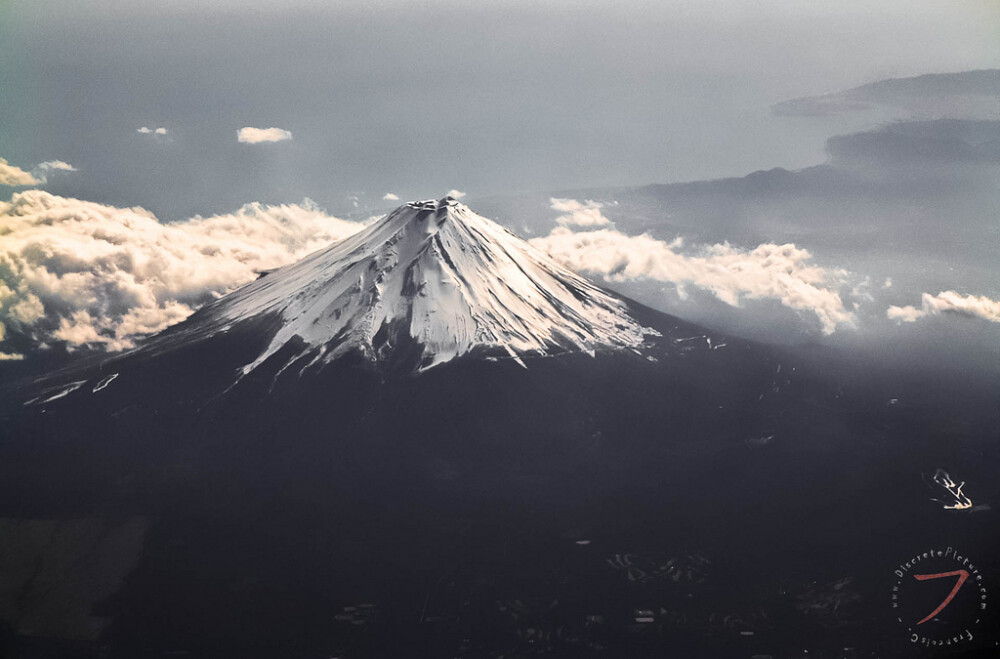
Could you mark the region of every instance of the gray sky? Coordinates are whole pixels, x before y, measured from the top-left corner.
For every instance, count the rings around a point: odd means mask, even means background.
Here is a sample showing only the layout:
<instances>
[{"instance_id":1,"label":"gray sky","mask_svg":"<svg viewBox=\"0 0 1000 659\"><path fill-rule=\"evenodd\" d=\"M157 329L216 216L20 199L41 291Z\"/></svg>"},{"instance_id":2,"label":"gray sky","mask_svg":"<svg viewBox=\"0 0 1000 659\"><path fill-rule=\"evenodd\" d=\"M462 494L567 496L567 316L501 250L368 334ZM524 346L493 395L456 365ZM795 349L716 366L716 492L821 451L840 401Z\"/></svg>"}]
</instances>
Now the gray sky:
<instances>
[{"instance_id":1,"label":"gray sky","mask_svg":"<svg viewBox=\"0 0 1000 659\"><path fill-rule=\"evenodd\" d=\"M454 187L476 195L714 178L776 166L794 168L822 162L827 136L867 127L853 118L773 118L768 106L786 98L837 90L882 78L1000 66L1000 5L994 2L701 2L289 2L173 1L6 0L0 8L0 157L27 168L44 161L64 160L80 171L51 180L48 190L106 203L147 206L165 220L229 210L249 201L292 202L309 196L335 213L346 209L353 194L372 207L390 190L404 198L436 196ZM291 130L291 141L252 145L237 143L236 130L245 126ZM167 136L136 133L141 126L167 128Z\"/></svg>"}]
</instances>

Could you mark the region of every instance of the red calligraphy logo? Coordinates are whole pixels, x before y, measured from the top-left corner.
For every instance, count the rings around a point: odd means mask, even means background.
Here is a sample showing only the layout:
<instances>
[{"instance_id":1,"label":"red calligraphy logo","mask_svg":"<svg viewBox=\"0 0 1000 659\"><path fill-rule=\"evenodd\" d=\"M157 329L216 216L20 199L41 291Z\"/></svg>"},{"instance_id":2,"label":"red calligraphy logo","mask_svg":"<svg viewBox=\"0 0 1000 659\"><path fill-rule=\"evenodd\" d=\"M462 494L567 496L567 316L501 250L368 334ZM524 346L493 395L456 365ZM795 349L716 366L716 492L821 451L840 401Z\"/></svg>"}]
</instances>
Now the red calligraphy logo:
<instances>
[{"instance_id":1,"label":"red calligraphy logo","mask_svg":"<svg viewBox=\"0 0 1000 659\"><path fill-rule=\"evenodd\" d=\"M917 623L919 625L933 618L943 610L953 599L959 590L968 578L969 574L965 569L953 571L933 574L913 574L914 578L921 581L950 577L958 577L956 584L947 596L935 610Z\"/></svg>"}]
</instances>

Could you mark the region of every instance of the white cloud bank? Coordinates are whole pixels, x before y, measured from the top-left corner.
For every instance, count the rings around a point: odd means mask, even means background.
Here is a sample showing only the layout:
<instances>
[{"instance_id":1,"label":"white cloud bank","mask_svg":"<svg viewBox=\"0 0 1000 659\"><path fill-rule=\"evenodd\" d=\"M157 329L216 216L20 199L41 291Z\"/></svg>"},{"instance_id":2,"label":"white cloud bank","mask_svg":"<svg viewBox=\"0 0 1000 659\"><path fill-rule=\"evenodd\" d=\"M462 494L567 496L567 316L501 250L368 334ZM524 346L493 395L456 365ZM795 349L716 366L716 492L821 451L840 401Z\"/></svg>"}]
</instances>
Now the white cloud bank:
<instances>
[{"instance_id":1,"label":"white cloud bank","mask_svg":"<svg viewBox=\"0 0 1000 659\"><path fill-rule=\"evenodd\" d=\"M839 326L855 326L855 316L845 308L838 290L845 282L846 271L825 269L814 264L810 253L793 245L762 244L749 251L723 244L700 247L694 254L681 253L682 241L664 242L646 235L630 236L613 229L574 232L564 225L555 229L547 236L533 239L529 242L573 270L601 275L609 282L646 279L674 283L683 298L686 286L693 286L706 290L725 303L738 307L747 299L775 299L788 308L815 314L824 333L832 333ZM568 203L558 210L567 209L570 213L589 210L584 204L572 211Z\"/></svg>"},{"instance_id":2,"label":"white cloud bank","mask_svg":"<svg viewBox=\"0 0 1000 659\"><path fill-rule=\"evenodd\" d=\"M274 127L266 128L244 127L237 130L237 136L238 142L248 144L271 143L289 140L293 137L291 131Z\"/></svg>"},{"instance_id":3,"label":"white cloud bank","mask_svg":"<svg viewBox=\"0 0 1000 659\"><path fill-rule=\"evenodd\" d=\"M5 159L0 158L0 185L12 187L33 186L45 184L50 174L55 171L68 172L77 171L75 167L63 161L57 160L43 162L35 167L32 171L28 172L8 163Z\"/></svg>"},{"instance_id":4,"label":"white cloud bank","mask_svg":"<svg viewBox=\"0 0 1000 659\"><path fill-rule=\"evenodd\" d=\"M575 226L584 227L605 226L610 224L610 220L601 213L604 204L589 200L582 202L572 199L553 198L550 201L550 206L553 210L564 213L556 218L556 222L564 226Z\"/></svg>"},{"instance_id":5,"label":"white cloud bank","mask_svg":"<svg viewBox=\"0 0 1000 659\"><path fill-rule=\"evenodd\" d=\"M114 351L131 347L138 336L156 332L187 317L198 306L254 279L259 271L279 267L359 230L363 225L331 217L310 202L299 205L267 206L249 203L234 213L165 224L144 209L116 207L53 195L38 189L15 193L9 202L0 202L0 341L6 331L15 330L41 344L63 340L70 346L102 346Z\"/></svg>"},{"instance_id":6,"label":"white cloud bank","mask_svg":"<svg viewBox=\"0 0 1000 659\"><path fill-rule=\"evenodd\" d=\"M1000 323L1000 302L984 296L968 295L964 296L954 291L948 290L933 296L927 293L922 294L921 306L919 309L913 306L890 306L886 314L889 319L905 322L914 322L919 319L928 316L935 316L943 314L954 314L983 319L991 322Z\"/></svg>"}]
</instances>

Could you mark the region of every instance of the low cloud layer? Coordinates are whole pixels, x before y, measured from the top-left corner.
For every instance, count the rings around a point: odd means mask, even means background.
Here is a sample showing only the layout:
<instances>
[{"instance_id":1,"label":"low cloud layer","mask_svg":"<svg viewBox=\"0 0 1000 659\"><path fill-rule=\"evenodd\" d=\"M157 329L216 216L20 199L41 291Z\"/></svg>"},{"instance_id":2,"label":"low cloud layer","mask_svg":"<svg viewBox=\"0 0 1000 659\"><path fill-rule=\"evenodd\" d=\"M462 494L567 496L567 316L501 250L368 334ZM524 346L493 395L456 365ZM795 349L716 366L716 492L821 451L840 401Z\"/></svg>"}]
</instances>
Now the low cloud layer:
<instances>
[{"instance_id":1,"label":"low cloud layer","mask_svg":"<svg viewBox=\"0 0 1000 659\"><path fill-rule=\"evenodd\" d=\"M297 205L267 206L250 203L234 213L165 224L143 208L121 208L56 196L38 189L15 193L9 202L0 202L0 337L16 332L40 345L63 340L71 347L89 345L115 350L131 347L138 336L156 332L186 317L197 307L255 278L259 271L282 266L360 229L362 225L331 217L310 202Z\"/></svg>"},{"instance_id":2,"label":"low cloud layer","mask_svg":"<svg viewBox=\"0 0 1000 659\"><path fill-rule=\"evenodd\" d=\"M934 295L926 293L922 294L921 307L917 308L913 306L891 306L886 313L889 319L905 322L914 322L919 319L929 316L937 316L943 314L953 314L982 319L1000 324L1000 301L994 300L984 296L968 295L964 296L954 291L950 290Z\"/></svg>"},{"instance_id":3,"label":"low cloud layer","mask_svg":"<svg viewBox=\"0 0 1000 659\"><path fill-rule=\"evenodd\" d=\"M602 203L589 200L582 202L572 199L550 198L550 208L563 214L556 218L556 222L564 226L573 226L586 227L605 226L610 224L610 220L601 213Z\"/></svg>"},{"instance_id":4,"label":"low cloud layer","mask_svg":"<svg viewBox=\"0 0 1000 659\"><path fill-rule=\"evenodd\" d=\"M238 142L248 144L272 143L290 140L293 138L291 131L274 127L266 128L244 127L237 130L237 136Z\"/></svg>"},{"instance_id":5,"label":"low cloud layer","mask_svg":"<svg viewBox=\"0 0 1000 659\"><path fill-rule=\"evenodd\" d=\"M839 326L854 326L855 315L846 308L838 290L845 282L847 272L827 269L814 264L810 253L791 244L762 244L751 250L744 250L725 244L710 245L682 252L683 243L680 239L667 243L646 235L630 236L613 229L603 229L575 232L564 226L555 228L548 236L532 239L530 243L574 270L603 276L607 281L652 280L673 283L683 298L688 285L703 289L729 305L740 306L744 300L774 299L789 308L815 315L824 333L832 333Z\"/></svg>"}]
</instances>

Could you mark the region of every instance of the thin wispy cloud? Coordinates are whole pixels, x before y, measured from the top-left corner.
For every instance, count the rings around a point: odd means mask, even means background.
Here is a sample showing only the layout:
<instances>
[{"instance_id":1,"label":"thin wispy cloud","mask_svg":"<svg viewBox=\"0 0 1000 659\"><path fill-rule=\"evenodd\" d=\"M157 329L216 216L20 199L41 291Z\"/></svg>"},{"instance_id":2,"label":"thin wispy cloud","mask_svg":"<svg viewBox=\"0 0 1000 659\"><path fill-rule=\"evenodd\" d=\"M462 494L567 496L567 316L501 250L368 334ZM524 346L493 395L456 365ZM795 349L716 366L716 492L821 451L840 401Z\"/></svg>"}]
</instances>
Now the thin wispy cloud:
<instances>
[{"instance_id":1,"label":"thin wispy cloud","mask_svg":"<svg viewBox=\"0 0 1000 659\"><path fill-rule=\"evenodd\" d=\"M244 127L237 130L237 138L239 143L251 144L272 143L290 140L293 138L292 132L287 130L275 127L266 128Z\"/></svg>"},{"instance_id":2,"label":"thin wispy cloud","mask_svg":"<svg viewBox=\"0 0 1000 659\"><path fill-rule=\"evenodd\" d=\"M279 267L359 230L363 225L331 217L311 203L275 206L248 204L233 213L164 224L142 208L121 208L54 195L38 189L15 193L9 202L0 202L0 223L6 231L0 235L0 336L15 331L40 345L63 340L70 346L102 346L113 351L131 347L137 337L156 332L187 317L197 307L255 278L259 271Z\"/></svg>"},{"instance_id":3,"label":"thin wispy cloud","mask_svg":"<svg viewBox=\"0 0 1000 659\"><path fill-rule=\"evenodd\" d=\"M78 171L75 167L61 160L54 160L41 163L35 167L32 171L33 176L41 183L46 183L50 175L55 172L73 172Z\"/></svg>"},{"instance_id":4,"label":"thin wispy cloud","mask_svg":"<svg viewBox=\"0 0 1000 659\"><path fill-rule=\"evenodd\" d=\"M152 128L145 126L139 128L136 132L145 135L150 135L162 137L168 135L169 131L166 127L160 127Z\"/></svg>"},{"instance_id":5,"label":"thin wispy cloud","mask_svg":"<svg viewBox=\"0 0 1000 659\"><path fill-rule=\"evenodd\" d=\"M903 322L914 322L919 319L931 316L938 316L944 314L950 314L982 319L991 322L1000 323L1000 301L994 300L985 296L967 295L962 295L953 290L949 290L933 295L923 292L920 309L911 305L905 306L890 306L887 312L887 318Z\"/></svg>"}]
</instances>

